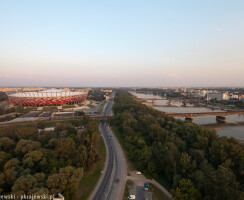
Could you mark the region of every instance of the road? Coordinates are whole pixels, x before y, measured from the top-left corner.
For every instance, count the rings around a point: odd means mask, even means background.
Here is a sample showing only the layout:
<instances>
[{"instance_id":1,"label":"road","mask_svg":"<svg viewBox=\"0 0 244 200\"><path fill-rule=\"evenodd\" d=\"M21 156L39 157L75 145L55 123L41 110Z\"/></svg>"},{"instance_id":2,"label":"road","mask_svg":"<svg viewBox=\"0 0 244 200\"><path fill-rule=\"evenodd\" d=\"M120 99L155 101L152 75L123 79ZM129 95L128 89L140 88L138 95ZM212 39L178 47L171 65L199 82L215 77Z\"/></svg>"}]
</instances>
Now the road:
<instances>
[{"instance_id":1,"label":"road","mask_svg":"<svg viewBox=\"0 0 244 200\"><path fill-rule=\"evenodd\" d=\"M140 200L144 200L145 198L145 190L143 186L137 186L136 189L136 199Z\"/></svg>"},{"instance_id":2,"label":"road","mask_svg":"<svg viewBox=\"0 0 244 200\"><path fill-rule=\"evenodd\" d=\"M102 176L93 193L89 199L96 200L122 200L125 188L127 171L127 166L124 154L120 145L108 124L105 120L98 126L103 136L105 143L107 151L107 157L104 171ZM104 108L102 115L107 116L112 116L113 96L115 95L111 95L111 97ZM120 180L117 183L116 180Z\"/></svg>"}]
</instances>

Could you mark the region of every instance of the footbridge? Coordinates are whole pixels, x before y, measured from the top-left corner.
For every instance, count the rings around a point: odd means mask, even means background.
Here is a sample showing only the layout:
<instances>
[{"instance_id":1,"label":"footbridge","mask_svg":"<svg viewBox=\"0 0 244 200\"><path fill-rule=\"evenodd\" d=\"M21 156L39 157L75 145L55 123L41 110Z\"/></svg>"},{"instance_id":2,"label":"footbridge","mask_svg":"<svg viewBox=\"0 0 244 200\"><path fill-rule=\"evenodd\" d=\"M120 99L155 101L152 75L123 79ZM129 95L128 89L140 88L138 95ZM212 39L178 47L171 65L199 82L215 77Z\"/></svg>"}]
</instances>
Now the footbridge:
<instances>
[{"instance_id":1,"label":"footbridge","mask_svg":"<svg viewBox=\"0 0 244 200\"><path fill-rule=\"evenodd\" d=\"M244 111L229 111L227 112L210 112L194 113L165 113L166 115L174 117L185 117L186 122L187 121L189 121L193 122L193 118L195 117L206 116L216 116L216 120L219 121L226 121L226 116L237 115L243 115L244 113Z\"/></svg>"}]
</instances>

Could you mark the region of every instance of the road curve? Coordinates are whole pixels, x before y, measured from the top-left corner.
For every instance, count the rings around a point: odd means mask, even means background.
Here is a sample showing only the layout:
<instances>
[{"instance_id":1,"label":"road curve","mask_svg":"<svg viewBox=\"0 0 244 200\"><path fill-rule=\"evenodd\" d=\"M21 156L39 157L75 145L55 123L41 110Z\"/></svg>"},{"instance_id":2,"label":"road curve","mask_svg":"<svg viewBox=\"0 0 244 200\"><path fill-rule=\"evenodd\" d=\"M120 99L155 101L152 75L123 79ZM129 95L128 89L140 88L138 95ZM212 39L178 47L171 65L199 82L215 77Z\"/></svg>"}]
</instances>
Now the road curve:
<instances>
[{"instance_id":1,"label":"road curve","mask_svg":"<svg viewBox=\"0 0 244 200\"><path fill-rule=\"evenodd\" d=\"M115 136L112 131L108 123L105 121L99 125L99 129L103 137L106 147L107 153L107 157L105 166L103 174L96 187L93 193L89 199L92 200L122 200L125 188L127 171L127 166L125 158L121 147ZM107 103L102 114L102 115L107 116L112 116L113 94L112 94L110 99ZM116 182L117 179L120 182Z\"/></svg>"}]
</instances>

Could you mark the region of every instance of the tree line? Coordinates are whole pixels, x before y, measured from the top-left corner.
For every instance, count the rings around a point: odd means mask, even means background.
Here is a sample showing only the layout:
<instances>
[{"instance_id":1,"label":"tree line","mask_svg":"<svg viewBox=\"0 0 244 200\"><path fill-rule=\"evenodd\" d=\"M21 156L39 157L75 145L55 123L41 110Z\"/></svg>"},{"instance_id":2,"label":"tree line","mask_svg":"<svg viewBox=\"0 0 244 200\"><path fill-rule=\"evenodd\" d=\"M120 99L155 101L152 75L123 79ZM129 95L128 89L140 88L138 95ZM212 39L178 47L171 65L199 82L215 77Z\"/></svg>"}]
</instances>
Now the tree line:
<instances>
[{"instance_id":1,"label":"tree line","mask_svg":"<svg viewBox=\"0 0 244 200\"><path fill-rule=\"evenodd\" d=\"M75 191L81 179L86 172L99 158L97 150L97 145L99 138L99 132L97 122L85 116L84 119L74 123L78 126L84 125L84 130L77 130L75 126L69 123L58 123L56 126L54 131L46 131L38 132L37 125L31 124L23 126L10 126L0 129L0 194L10 194L10 193L18 195L25 194L41 195L46 194L52 195L53 194L62 193L66 199L73 199ZM39 128L43 126L40 123Z\"/></svg>"},{"instance_id":2,"label":"tree line","mask_svg":"<svg viewBox=\"0 0 244 200\"><path fill-rule=\"evenodd\" d=\"M234 138L220 137L217 135L215 130L208 129L193 123L185 122L168 116L161 112L135 101L129 93L124 91L119 91L115 98L114 111L115 117L111 121L112 126L117 129L126 147L128 157L135 167L146 175L168 183L175 200L195 200L199 199L206 200L239 200L244 199L244 145L240 143Z\"/></svg>"},{"instance_id":3,"label":"tree line","mask_svg":"<svg viewBox=\"0 0 244 200\"><path fill-rule=\"evenodd\" d=\"M90 89L88 95L87 100L101 101L105 100L105 95L107 94L99 89L92 89L91 91Z\"/></svg>"},{"instance_id":4,"label":"tree line","mask_svg":"<svg viewBox=\"0 0 244 200\"><path fill-rule=\"evenodd\" d=\"M7 101L8 99L8 98L5 92L1 92L0 90L0 101Z\"/></svg>"}]
</instances>

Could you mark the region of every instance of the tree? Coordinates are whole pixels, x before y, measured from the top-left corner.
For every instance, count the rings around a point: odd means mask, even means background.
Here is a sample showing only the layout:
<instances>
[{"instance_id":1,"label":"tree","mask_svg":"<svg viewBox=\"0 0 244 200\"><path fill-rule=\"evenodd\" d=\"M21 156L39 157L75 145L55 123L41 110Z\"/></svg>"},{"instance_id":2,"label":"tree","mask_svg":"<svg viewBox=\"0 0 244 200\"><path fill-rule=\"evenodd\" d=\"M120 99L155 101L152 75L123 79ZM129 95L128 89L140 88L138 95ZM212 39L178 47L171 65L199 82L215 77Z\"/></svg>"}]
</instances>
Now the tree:
<instances>
[{"instance_id":1,"label":"tree","mask_svg":"<svg viewBox=\"0 0 244 200\"><path fill-rule=\"evenodd\" d=\"M15 144L14 140L11 139L7 137L4 137L0 138L0 149L4 149L7 150L14 146Z\"/></svg>"},{"instance_id":2,"label":"tree","mask_svg":"<svg viewBox=\"0 0 244 200\"><path fill-rule=\"evenodd\" d=\"M15 152L16 150L16 153L20 154L24 154L28 152L28 151L32 151L39 148L41 145L41 143L35 141L22 139L17 143L16 147Z\"/></svg>"},{"instance_id":3,"label":"tree","mask_svg":"<svg viewBox=\"0 0 244 200\"><path fill-rule=\"evenodd\" d=\"M37 140L43 144L45 145L46 144L53 138L57 138L57 133L52 131L44 131L39 134L38 135Z\"/></svg>"},{"instance_id":4,"label":"tree","mask_svg":"<svg viewBox=\"0 0 244 200\"><path fill-rule=\"evenodd\" d=\"M69 138L64 138L60 139L60 140L56 149L56 152L57 156L65 159L69 159L73 157L71 156L75 156L76 151L75 148L75 143L73 139Z\"/></svg>"},{"instance_id":5,"label":"tree","mask_svg":"<svg viewBox=\"0 0 244 200\"><path fill-rule=\"evenodd\" d=\"M37 124L37 128L40 129L45 129L46 125L46 123L42 121L39 121Z\"/></svg>"},{"instance_id":6,"label":"tree","mask_svg":"<svg viewBox=\"0 0 244 200\"><path fill-rule=\"evenodd\" d=\"M38 183L37 179L33 176L29 174L28 175L19 177L14 184L12 188L12 192L15 194L21 195L25 194L29 194L29 191L34 188L35 188L35 187Z\"/></svg>"},{"instance_id":7,"label":"tree","mask_svg":"<svg viewBox=\"0 0 244 200\"><path fill-rule=\"evenodd\" d=\"M191 158L188 153L184 152L186 153L183 153L181 154L180 163L181 170L183 177L186 177L190 172L194 170L196 166L196 162L194 161L195 160L191 161Z\"/></svg>"},{"instance_id":8,"label":"tree","mask_svg":"<svg viewBox=\"0 0 244 200\"><path fill-rule=\"evenodd\" d=\"M7 152L0 151L0 171L2 169L6 162L12 158L12 155L9 153L5 153Z\"/></svg>"},{"instance_id":9,"label":"tree","mask_svg":"<svg viewBox=\"0 0 244 200\"><path fill-rule=\"evenodd\" d=\"M244 199L241 194L244 194L244 146L233 138L219 137L214 130L208 129L193 123L186 123L181 120L177 120L147 106L133 100L134 97L125 91L118 91L115 97L115 102L113 109L115 116L108 121L116 128L121 139L127 151L129 160L133 162L135 166L142 170L146 174L154 177L167 178L168 184L176 188L182 178L186 178L190 179L194 185L195 189L199 190L205 200L216 199ZM81 141L85 141L87 147L90 142L89 138L85 137L81 137ZM184 195L180 190L180 186L178 186L177 193Z\"/></svg>"},{"instance_id":10,"label":"tree","mask_svg":"<svg viewBox=\"0 0 244 200\"><path fill-rule=\"evenodd\" d=\"M29 139L35 137L37 134L37 129L34 127L28 126L24 126L26 127L21 127L17 129L16 134L19 140L20 139Z\"/></svg>"},{"instance_id":11,"label":"tree","mask_svg":"<svg viewBox=\"0 0 244 200\"><path fill-rule=\"evenodd\" d=\"M8 185L12 185L15 181L17 178L18 173L23 170L22 169L20 166L20 161L16 158L14 158L6 162L4 166L4 170L5 180Z\"/></svg>"},{"instance_id":12,"label":"tree","mask_svg":"<svg viewBox=\"0 0 244 200\"><path fill-rule=\"evenodd\" d=\"M48 145L49 148L54 149L58 146L58 139L54 138L53 138L49 140Z\"/></svg>"},{"instance_id":13,"label":"tree","mask_svg":"<svg viewBox=\"0 0 244 200\"><path fill-rule=\"evenodd\" d=\"M50 200L50 197L44 198L45 193L46 194L50 194L48 189L44 187L36 187L32 189L29 191L30 194L42 196L43 198L41 199L46 200Z\"/></svg>"},{"instance_id":14,"label":"tree","mask_svg":"<svg viewBox=\"0 0 244 200\"><path fill-rule=\"evenodd\" d=\"M23 113L24 109L24 107L20 105L16 108L16 112L21 113Z\"/></svg>"},{"instance_id":15,"label":"tree","mask_svg":"<svg viewBox=\"0 0 244 200\"><path fill-rule=\"evenodd\" d=\"M77 116L84 116L86 114L82 111L77 111L76 114L77 112Z\"/></svg>"},{"instance_id":16,"label":"tree","mask_svg":"<svg viewBox=\"0 0 244 200\"><path fill-rule=\"evenodd\" d=\"M23 162L24 165L30 168L37 164L43 157L44 156L42 151L40 150L34 150L36 151L31 151L26 154L25 154Z\"/></svg>"},{"instance_id":17,"label":"tree","mask_svg":"<svg viewBox=\"0 0 244 200\"><path fill-rule=\"evenodd\" d=\"M4 192L3 191L3 188L2 188L5 182L4 178L5 180L5 176L4 173L0 173L0 193Z\"/></svg>"},{"instance_id":18,"label":"tree","mask_svg":"<svg viewBox=\"0 0 244 200\"><path fill-rule=\"evenodd\" d=\"M19 194L34 194L38 195L49 194L60 192L65 194L66 199L69 199L73 195L78 184L83 175L83 167L89 170L90 166L98 160L98 153L96 149L96 145L99 144L98 122L93 123L93 119L89 118L87 127L78 134L73 124L66 124L62 125L55 131L44 131L37 135L37 131L36 126L29 125L25 126L9 126L3 129L0 129L0 193L8 194L12 193Z\"/></svg>"},{"instance_id":19,"label":"tree","mask_svg":"<svg viewBox=\"0 0 244 200\"><path fill-rule=\"evenodd\" d=\"M201 199L201 196L199 191L197 190L189 179L181 179L180 183L179 181L179 186L174 190L172 191L174 200L196 200Z\"/></svg>"},{"instance_id":20,"label":"tree","mask_svg":"<svg viewBox=\"0 0 244 200\"><path fill-rule=\"evenodd\" d=\"M66 166L68 167L62 168L60 169L58 175L57 173L55 174L50 175L47 180L47 186L49 189L51 194L55 194L59 192L65 195L66 199L67 198L71 197L73 193L78 186L80 180L83 176L83 170L84 169L80 168L75 169L75 168L71 166Z\"/></svg>"},{"instance_id":21,"label":"tree","mask_svg":"<svg viewBox=\"0 0 244 200\"><path fill-rule=\"evenodd\" d=\"M218 200L234 200L238 199L238 194L236 191L237 187L236 178L232 171L229 169L221 165L220 165L217 170L216 173L215 191Z\"/></svg>"},{"instance_id":22,"label":"tree","mask_svg":"<svg viewBox=\"0 0 244 200\"><path fill-rule=\"evenodd\" d=\"M42 182L45 178L45 174L43 173L37 173L34 175L38 182Z\"/></svg>"},{"instance_id":23,"label":"tree","mask_svg":"<svg viewBox=\"0 0 244 200\"><path fill-rule=\"evenodd\" d=\"M55 127L55 132L60 133L62 131L66 130L67 126L67 124L65 123L57 123L57 125Z\"/></svg>"},{"instance_id":24,"label":"tree","mask_svg":"<svg viewBox=\"0 0 244 200\"><path fill-rule=\"evenodd\" d=\"M60 188L60 179L61 179L59 175L60 174L55 173L55 174L50 175L48 178L46 183L48 188L49 188L50 193L53 194L57 194L59 191L60 193L63 192Z\"/></svg>"}]
</instances>

